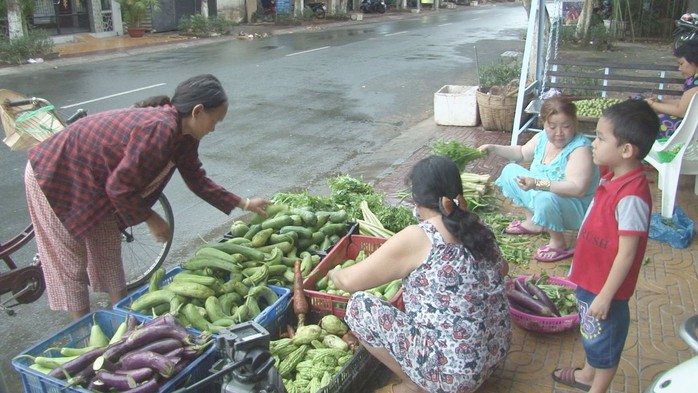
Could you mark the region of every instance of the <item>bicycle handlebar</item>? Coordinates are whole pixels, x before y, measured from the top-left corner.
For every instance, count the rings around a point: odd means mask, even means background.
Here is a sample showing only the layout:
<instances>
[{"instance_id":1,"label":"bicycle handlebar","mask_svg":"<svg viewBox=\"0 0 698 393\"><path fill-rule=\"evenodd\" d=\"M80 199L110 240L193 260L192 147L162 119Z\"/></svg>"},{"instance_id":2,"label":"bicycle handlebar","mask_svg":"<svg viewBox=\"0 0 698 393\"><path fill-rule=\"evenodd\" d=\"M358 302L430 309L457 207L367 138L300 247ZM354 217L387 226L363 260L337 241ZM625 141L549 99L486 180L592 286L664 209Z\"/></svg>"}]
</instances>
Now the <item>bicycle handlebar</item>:
<instances>
[{"instance_id":1,"label":"bicycle handlebar","mask_svg":"<svg viewBox=\"0 0 698 393\"><path fill-rule=\"evenodd\" d=\"M27 99L7 100L6 103L9 106L18 106L31 105L35 102L35 98L25 98Z\"/></svg>"}]
</instances>

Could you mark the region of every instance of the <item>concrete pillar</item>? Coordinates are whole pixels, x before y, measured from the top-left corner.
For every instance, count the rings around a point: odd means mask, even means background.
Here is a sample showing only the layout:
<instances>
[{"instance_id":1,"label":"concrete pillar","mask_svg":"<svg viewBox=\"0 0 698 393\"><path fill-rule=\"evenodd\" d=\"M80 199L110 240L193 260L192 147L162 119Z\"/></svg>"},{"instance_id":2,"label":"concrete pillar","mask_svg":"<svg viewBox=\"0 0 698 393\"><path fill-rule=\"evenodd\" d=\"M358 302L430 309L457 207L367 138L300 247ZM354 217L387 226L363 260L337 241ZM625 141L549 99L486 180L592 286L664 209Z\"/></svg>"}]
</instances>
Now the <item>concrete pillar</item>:
<instances>
[{"instance_id":1,"label":"concrete pillar","mask_svg":"<svg viewBox=\"0 0 698 393\"><path fill-rule=\"evenodd\" d=\"M101 0L90 0L87 4L90 22L90 30L97 33L107 31L103 19L101 5Z\"/></svg>"},{"instance_id":2,"label":"concrete pillar","mask_svg":"<svg viewBox=\"0 0 698 393\"><path fill-rule=\"evenodd\" d=\"M123 22L121 12L120 4L115 0L111 0L112 18L113 29L117 36L124 35Z\"/></svg>"}]
</instances>

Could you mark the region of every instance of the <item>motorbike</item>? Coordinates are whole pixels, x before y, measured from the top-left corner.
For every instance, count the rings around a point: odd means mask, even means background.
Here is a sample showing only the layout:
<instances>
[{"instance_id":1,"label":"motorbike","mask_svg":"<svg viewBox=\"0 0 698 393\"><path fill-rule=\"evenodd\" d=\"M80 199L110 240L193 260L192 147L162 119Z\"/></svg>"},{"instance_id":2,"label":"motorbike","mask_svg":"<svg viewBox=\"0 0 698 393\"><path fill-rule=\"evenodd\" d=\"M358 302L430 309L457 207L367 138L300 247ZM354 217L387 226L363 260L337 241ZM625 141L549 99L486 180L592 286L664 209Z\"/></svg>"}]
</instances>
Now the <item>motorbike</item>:
<instances>
[{"instance_id":1,"label":"motorbike","mask_svg":"<svg viewBox=\"0 0 698 393\"><path fill-rule=\"evenodd\" d=\"M326 16L326 4L323 2L313 2L311 3L305 3L304 5L311 10L312 10L316 18L320 19L324 19Z\"/></svg>"},{"instance_id":2,"label":"motorbike","mask_svg":"<svg viewBox=\"0 0 698 393\"><path fill-rule=\"evenodd\" d=\"M674 39L674 50L680 46L685 42L690 41L698 41L698 14L694 13L687 13L682 15L680 19L675 21L676 28L673 33Z\"/></svg>"},{"instance_id":3,"label":"motorbike","mask_svg":"<svg viewBox=\"0 0 698 393\"><path fill-rule=\"evenodd\" d=\"M265 22L270 22L274 21L276 13L276 9L275 0L261 0L262 8L261 19Z\"/></svg>"},{"instance_id":4,"label":"motorbike","mask_svg":"<svg viewBox=\"0 0 698 393\"><path fill-rule=\"evenodd\" d=\"M682 393L691 391L695 391L695 377L698 372L698 315L694 315L683 322L679 331L680 336L696 354L694 357L670 369L654 379L652 384L645 391L645 393Z\"/></svg>"},{"instance_id":5,"label":"motorbike","mask_svg":"<svg viewBox=\"0 0 698 393\"><path fill-rule=\"evenodd\" d=\"M387 8L384 0L362 0L362 3L360 5L360 10L365 13L371 13L375 12L380 13L385 13Z\"/></svg>"}]
</instances>

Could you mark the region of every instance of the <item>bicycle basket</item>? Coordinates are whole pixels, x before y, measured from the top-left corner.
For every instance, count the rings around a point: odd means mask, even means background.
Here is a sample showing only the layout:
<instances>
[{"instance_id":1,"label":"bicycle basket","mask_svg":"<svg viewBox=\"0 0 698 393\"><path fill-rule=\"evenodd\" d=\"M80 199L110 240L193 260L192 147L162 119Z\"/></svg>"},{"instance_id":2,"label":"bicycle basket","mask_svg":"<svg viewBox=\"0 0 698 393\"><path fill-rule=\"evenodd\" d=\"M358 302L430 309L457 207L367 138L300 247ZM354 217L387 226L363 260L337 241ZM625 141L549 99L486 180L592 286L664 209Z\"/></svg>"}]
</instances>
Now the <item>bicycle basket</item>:
<instances>
[{"instance_id":1,"label":"bicycle basket","mask_svg":"<svg viewBox=\"0 0 698 393\"><path fill-rule=\"evenodd\" d=\"M61 131L65 126L52 105L30 104L14 106L9 105L7 101L24 99L27 98L13 91L4 89L0 89L0 120L5 133L5 137L2 141L13 150L18 151L24 151L46 139L57 132Z\"/></svg>"}]
</instances>

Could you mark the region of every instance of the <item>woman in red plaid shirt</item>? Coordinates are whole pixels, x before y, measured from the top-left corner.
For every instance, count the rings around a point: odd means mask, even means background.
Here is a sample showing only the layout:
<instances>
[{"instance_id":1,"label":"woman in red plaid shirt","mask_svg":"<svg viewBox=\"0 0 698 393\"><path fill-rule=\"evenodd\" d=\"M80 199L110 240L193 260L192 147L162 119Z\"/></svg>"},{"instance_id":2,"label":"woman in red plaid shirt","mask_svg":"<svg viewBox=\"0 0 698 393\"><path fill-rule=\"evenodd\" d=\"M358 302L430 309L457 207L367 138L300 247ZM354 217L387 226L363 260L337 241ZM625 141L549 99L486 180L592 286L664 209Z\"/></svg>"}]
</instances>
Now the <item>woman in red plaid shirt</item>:
<instances>
[{"instance_id":1,"label":"woman in red plaid shirt","mask_svg":"<svg viewBox=\"0 0 698 393\"><path fill-rule=\"evenodd\" d=\"M225 189L207 177L198 154L199 141L214 129L227 113L228 98L219 80L211 75L200 75L186 80L179 85L169 103L162 106L114 110L90 115L72 124L59 133L28 151L29 162L26 169L25 180L29 211L34 225L38 249L41 256L51 310L71 311L74 320L90 312L88 285L96 292L107 292L113 305L127 295L125 277L121 260L121 237L118 229L146 222L155 239L165 241L171 237L171 230L165 220L151 209L176 169L193 192L208 203L227 214L237 207L264 215L268 200L261 198L243 198Z\"/></svg>"}]
</instances>

